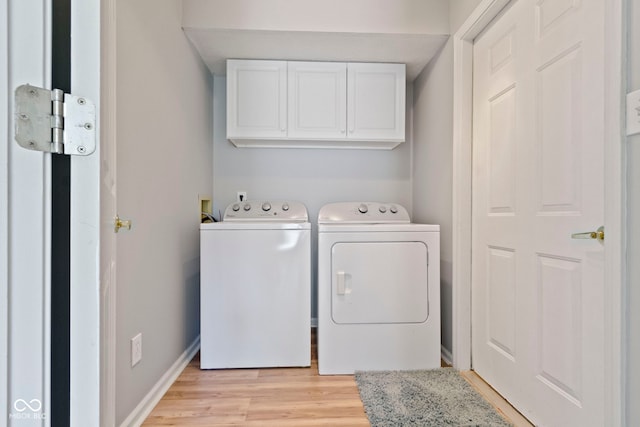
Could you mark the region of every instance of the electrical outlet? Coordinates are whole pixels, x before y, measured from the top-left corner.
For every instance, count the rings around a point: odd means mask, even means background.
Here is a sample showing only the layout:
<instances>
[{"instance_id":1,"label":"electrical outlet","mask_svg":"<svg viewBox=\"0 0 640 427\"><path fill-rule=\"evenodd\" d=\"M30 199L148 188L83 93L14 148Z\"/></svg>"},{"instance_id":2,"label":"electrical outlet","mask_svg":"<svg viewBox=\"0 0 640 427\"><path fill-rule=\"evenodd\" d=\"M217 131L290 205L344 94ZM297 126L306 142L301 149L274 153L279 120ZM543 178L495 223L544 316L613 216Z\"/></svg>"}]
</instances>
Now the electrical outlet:
<instances>
[{"instance_id":1,"label":"electrical outlet","mask_svg":"<svg viewBox=\"0 0 640 427\"><path fill-rule=\"evenodd\" d=\"M237 194L237 200L238 202L242 202L247 200L247 192L245 191L238 191Z\"/></svg>"},{"instance_id":2,"label":"electrical outlet","mask_svg":"<svg viewBox=\"0 0 640 427\"><path fill-rule=\"evenodd\" d=\"M640 89L635 91L627 94L627 136L634 135L640 133Z\"/></svg>"},{"instance_id":3,"label":"electrical outlet","mask_svg":"<svg viewBox=\"0 0 640 427\"><path fill-rule=\"evenodd\" d=\"M200 222L205 222L211 220L213 212L212 200L210 196L205 196L199 195L199 216Z\"/></svg>"},{"instance_id":4,"label":"electrical outlet","mask_svg":"<svg viewBox=\"0 0 640 427\"><path fill-rule=\"evenodd\" d=\"M143 334L139 333L131 339L131 366L133 367L141 361L142 357L142 335Z\"/></svg>"}]
</instances>

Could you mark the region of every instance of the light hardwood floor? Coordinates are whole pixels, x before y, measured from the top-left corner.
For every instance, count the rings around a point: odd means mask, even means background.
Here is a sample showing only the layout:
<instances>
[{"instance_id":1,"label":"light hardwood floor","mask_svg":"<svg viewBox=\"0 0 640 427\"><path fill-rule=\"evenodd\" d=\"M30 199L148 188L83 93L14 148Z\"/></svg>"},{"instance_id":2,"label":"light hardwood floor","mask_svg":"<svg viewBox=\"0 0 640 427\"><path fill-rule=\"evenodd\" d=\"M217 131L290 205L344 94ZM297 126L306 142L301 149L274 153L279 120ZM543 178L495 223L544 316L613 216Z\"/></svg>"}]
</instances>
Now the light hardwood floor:
<instances>
[{"instance_id":1,"label":"light hardwood floor","mask_svg":"<svg viewBox=\"0 0 640 427\"><path fill-rule=\"evenodd\" d=\"M369 426L353 375L327 376L318 376L316 347L312 344L312 362L310 368L289 368L218 370L199 370L199 354L194 358L150 414L143 426L283 426ZM462 374L505 418L517 426L532 426L525 419L475 374L469 371Z\"/></svg>"}]
</instances>

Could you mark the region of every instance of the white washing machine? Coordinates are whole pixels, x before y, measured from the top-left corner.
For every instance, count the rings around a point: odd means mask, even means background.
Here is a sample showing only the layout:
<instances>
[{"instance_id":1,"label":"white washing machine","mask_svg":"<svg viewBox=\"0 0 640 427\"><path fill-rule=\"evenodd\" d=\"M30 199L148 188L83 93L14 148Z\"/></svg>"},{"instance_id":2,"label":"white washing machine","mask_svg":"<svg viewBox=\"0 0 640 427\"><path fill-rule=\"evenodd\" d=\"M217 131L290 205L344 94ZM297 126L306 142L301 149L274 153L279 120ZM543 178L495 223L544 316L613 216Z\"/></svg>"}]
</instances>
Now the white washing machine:
<instances>
[{"instance_id":1,"label":"white washing machine","mask_svg":"<svg viewBox=\"0 0 640 427\"><path fill-rule=\"evenodd\" d=\"M412 224L407 210L397 203L330 203L320 209L318 219L318 362L320 374L351 374L358 370L397 370L430 369L440 367L441 342L440 337L440 312L439 225Z\"/></svg>"},{"instance_id":2,"label":"white washing machine","mask_svg":"<svg viewBox=\"0 0 640 427\"><path fill-rule=\"evenodd\" d=\"M310 224L306 207L300 202L289 201L283 202L245 201L228 206L221 222L201 224L201 290L201 347L200 360L202 369L298 366L310 366L310 298L311 276Z\"/></svg>"}]
</instances>

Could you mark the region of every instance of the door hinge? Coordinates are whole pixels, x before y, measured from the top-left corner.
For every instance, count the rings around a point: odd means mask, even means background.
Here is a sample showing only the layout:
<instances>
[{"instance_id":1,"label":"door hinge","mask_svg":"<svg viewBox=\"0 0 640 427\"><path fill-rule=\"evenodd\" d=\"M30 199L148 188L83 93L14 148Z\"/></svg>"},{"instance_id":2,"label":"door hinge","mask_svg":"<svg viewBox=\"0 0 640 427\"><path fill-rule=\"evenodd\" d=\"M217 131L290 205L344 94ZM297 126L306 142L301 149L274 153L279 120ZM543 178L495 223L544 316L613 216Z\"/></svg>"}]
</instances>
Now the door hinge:
<instances>
[{"instance_id":1,"label":"door hinge","mask_svg":"<svg viewBox=\"0 0 640 427\"><path fill-rule=\"evenodd\" d=\"M58 89L49 90L29 85L21 85L15 91L15 139L19 145L27 149L52 153L84 156L92 154L96 147L95 104L84 98L68 94Z\"/></svg>"}]
</instances>

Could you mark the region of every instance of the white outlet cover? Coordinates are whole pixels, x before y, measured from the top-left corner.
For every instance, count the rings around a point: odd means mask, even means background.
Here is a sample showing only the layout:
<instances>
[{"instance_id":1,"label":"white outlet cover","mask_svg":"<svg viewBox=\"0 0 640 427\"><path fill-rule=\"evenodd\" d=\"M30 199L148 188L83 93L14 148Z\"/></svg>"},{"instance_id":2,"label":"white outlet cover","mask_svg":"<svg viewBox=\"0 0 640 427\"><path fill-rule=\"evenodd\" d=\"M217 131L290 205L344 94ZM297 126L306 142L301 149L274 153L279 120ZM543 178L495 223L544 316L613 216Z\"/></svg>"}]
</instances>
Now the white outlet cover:
<instances>
[{"instance_id":1,"label":"white outlet cover","mask_svg":"<svg viewBox=\"0 0 640 427\"><path fill-rule=\"evenodd\" d=\"M131 366L133 367L141 361L142 357L142 337L141 332L131 339Z\"/></svg>"},{"instance_id":2,"label":"white outlet cover","mask_svg":"<svg viewBox=\"0 0 640 427\"><path fill-rule=\"evenodd\" d=\"M627 136L635 135L640 133L640 89L635 91L627 94L627 121L626 119Z\"/></svg>"}]
</instances>

